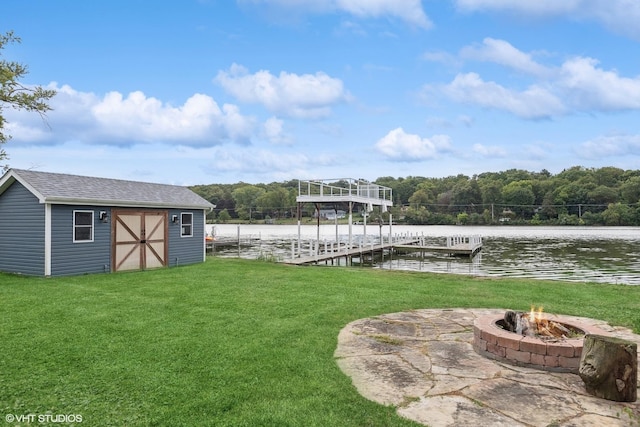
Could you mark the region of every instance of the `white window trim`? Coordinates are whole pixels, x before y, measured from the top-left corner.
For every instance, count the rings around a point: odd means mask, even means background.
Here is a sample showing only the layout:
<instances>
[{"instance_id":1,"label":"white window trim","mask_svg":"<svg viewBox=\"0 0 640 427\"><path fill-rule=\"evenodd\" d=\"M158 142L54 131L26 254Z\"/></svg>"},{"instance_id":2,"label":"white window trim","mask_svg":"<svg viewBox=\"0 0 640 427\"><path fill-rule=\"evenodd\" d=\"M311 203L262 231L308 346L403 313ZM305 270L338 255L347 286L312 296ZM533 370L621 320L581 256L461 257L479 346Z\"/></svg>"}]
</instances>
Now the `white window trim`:
<instances>
[{"instance_id":1,"label":"white window trim","mask_svg":"<svg viewBox=\"0 0 640 427\"><path fill-rule=\"evenodd\" d=\"M193 237L193 233L194 229L193 219L194 217L193 212L181 212L180 215L180 236L183 237ZM192 218L189 224L190 228L190 234L183 234L183 223L182 221L183 215L188 215Z\"/></svg>"},{"instance_id":2,"label":"white window trim","mask_svg":"<svg viewBox=\"0 0 640 427\"><path fill-rule=\"evenodd\" d=\"M95 227L94 214L94 210L73 210L73 222L72 233L73 243L89 243L94 242L94 231ZM91 213L91 235L90 239L86 240L76 240L76 222L75 224L76 218L76 213ZM77 227L89 227L85 225L81 225Z\"/></svg>"}]
</instances>

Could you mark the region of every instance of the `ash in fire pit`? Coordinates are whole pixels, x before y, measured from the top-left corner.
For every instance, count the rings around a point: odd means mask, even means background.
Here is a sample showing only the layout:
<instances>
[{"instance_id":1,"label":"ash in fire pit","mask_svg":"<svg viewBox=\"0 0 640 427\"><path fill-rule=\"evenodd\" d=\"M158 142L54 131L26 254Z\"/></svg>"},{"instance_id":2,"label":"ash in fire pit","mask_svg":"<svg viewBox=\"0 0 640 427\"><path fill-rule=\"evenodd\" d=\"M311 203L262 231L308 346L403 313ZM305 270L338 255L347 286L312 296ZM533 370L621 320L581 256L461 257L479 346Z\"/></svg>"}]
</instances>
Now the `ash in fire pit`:
<instances>
[{"instance_id":1,"label":"ash in fire pit","mask_svg":"<svg viewBox=\"0 0 640 427\"><path fill-rule=\"evenodd\" d=\"M509 331L520 335L539 338L545 340L579 338L585 335L584 331L569 325L556 321L547 319L542 312L542 306L536 311L533 307L529 313L510 311L506 311L503 320L496 322L499 326Z\"/></svg>"}]
</instances>

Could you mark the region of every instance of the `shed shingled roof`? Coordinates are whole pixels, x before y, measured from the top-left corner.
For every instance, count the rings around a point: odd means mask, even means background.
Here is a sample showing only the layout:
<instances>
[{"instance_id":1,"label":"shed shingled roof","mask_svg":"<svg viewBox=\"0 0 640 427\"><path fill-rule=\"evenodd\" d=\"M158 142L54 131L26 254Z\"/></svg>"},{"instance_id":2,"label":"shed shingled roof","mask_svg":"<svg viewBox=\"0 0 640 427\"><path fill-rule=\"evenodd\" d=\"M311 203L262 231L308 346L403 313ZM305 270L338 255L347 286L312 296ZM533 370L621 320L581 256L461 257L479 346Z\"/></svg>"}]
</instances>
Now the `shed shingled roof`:
<instances>
[{"instance_id":1,"label":"shed shingled roof","mask_svg":"<svg viewBox=\"0 0 640 427\"><path fill-rule=\"evenodd\" d=\"M177 208L211 209L213 205L186 187L181 186L85 176L17 169L10 169L0 180L0 195L14 179L22 183L42 202L57 204L81 204L126 207Z\"/></svg>"}]
</instances>

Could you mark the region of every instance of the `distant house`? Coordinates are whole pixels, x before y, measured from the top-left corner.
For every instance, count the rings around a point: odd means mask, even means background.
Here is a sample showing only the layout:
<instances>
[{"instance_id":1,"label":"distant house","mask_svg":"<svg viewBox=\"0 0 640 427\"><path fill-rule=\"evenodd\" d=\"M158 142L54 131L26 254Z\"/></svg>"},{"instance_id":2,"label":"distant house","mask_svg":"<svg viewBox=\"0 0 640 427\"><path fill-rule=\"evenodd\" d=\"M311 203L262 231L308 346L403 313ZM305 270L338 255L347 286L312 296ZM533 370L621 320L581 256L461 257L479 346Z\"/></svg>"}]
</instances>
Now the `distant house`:
<instances>
[{"instance_id":1,"label":"distant house","mask_svg":"<svg viewBox=\"0 0 640 427\"><path fill-rule=\"evenodd\" d=\"M0 271L40 276L56 276L143 269L196 263L205 261L205 216L214 206L187 188L179 186L14 169L10 169L0 180Z\"/></svg>"}]
</instances>

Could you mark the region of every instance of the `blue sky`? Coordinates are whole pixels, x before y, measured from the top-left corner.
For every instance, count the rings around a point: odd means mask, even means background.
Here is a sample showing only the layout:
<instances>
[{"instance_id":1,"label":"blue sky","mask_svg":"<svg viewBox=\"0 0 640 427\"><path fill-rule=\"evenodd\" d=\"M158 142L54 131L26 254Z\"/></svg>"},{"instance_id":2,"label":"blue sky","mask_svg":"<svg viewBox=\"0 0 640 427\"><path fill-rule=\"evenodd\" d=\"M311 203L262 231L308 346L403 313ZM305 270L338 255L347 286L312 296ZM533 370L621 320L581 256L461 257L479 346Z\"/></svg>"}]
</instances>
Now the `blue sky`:
<instances>
[{"instance_id":1,"label":"blue sky","mask_svg":"<svg viewBox=\"0 0 640 427\"><path fill-rule=\"evenodd\" d=\"M2 58L27 64L30 72L22 82L57 89L46 124L35 114L3 109L12 139L5 147L11 167L184 185L239 182L260 183L297 179L359 178L468 175L515 168L556 173L573 166L640 169L640 4L635 0L197 0L166 1L126 0L97 1L3 0L0 31L13 30L23 43L6 46Z\"/></svg>"}]
</instances>

